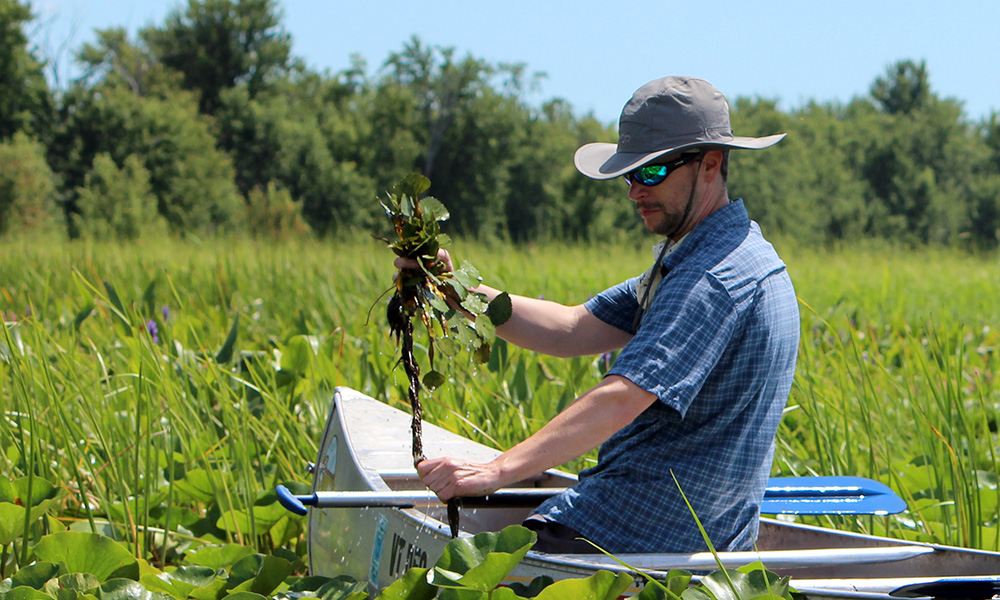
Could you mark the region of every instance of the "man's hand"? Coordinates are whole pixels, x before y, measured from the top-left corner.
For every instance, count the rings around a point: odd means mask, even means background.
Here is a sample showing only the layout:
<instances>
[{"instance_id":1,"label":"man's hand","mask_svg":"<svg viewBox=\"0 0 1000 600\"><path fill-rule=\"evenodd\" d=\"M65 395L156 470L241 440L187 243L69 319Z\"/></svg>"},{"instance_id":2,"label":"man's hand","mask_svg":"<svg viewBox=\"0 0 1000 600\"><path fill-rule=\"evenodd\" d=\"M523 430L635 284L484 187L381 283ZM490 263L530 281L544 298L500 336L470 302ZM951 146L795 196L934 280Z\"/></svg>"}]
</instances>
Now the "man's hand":
<instances>
[{"instance_id":1,"label":"man's hand","mask_svg":"<svg viewBox=\"0 0 1000 600\"><path fill-rule=\"evenodd\" d=\"M423 483L443 501L462 496L484 496L496 491L503 485L500 479L499 469L492 463L481 464L465 462L451 457L441 457L422 460L416 467Z\"/></svg>"},{"instance_id":2,"label":"man's hand","mask_svg":"<svg viewBox=\"0 0 1000 600\"><path fill-rule=\"evenodd\" d=\"M402 257L397 257L394 262L394 266L401 271L409 269L415 270L421 268L416 260ZM446 272L451 272L454 270L452 260L449 253L446 249L441 248L438 252L437 258L435 262L440 263L444 266ZM435 263L425 264L426 268ZM398 272L394 278L399 276Z\"/></svg>"}]
</instances>

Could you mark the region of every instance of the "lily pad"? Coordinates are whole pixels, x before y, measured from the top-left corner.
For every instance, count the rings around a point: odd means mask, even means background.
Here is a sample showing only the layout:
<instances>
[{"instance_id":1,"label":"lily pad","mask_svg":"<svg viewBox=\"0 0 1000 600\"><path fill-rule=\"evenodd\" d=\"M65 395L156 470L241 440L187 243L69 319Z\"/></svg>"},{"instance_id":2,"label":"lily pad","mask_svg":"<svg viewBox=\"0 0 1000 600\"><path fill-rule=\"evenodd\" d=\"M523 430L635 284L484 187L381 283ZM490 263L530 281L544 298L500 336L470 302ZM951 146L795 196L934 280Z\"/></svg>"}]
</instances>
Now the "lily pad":
<instances>
[{"instance_id":1,"label":"lily pad","mask_svg":"<svg viewBox=\"0 0 1000 600\"><path fill-rule=\"evenodd\" d=\"M101 585L98 591L97 597L101 600L171 600L170 596L166 594L153 592L147 589L139 582L129 579L112 579Z\"/></svg>"},{"instance_id":2,"label":"lily pad","mask_svg":"<svg viewBox=\"0 0 1000 600\"><path fill-rule=\"evenodd\" d=\"M40 561L27 566L18 570L11 578L11 584L12 588L24 586L30 587L37 590L42 590L46 582L62 573L61 566L55 563Z\"/></svg>"},{"instance_id":3,"label":"lily pad","mask_svg":"<svg viewBox=\"0 0 1000 600\"><path fill-rule=\"evenodd\" d=\"M585 578L575 578L561 580L545 588L536 596L536 600L560 600L566 598L585 598L595 600L614 600L620 597L634 582L633 576L627 573L613 573L609 571L598 571L589 577Z\"/></svg>"},{"instance_id":4,"label":"lily pad","mask_svg":"<svg viewBox=\"0 0 1000 600\"><path fill-rule=\"evenodd\" d=\"M185 561L190 565L208 567L212 569L229 569L240 560L254 553L249 547L235 544L227 544L225 545L206 545L189 551L185 556Z\"/></svg>"},{"instance_id":5,"label":"lily pad","mask_svg":"<svg viewBox=\"0 0 1000 600\"><path fill-rule=\"evenodd\" d=\"M497 533L480 533L471 538L461 538L453 540L447 545L443 554L429 575L429 582L435 586L473 589L485 593L497 587L510 572L521 560L537 539L535 533L521 526L510 526Z\"/></svg>"},{"instance_id":6,"label":"lily pad","mask_svg":"<svg viewBox=\"0 0 1000 600\"><path fill-rule=\"evenodd\" d=\"M88 573L94 575L100 583L118 577L137 579L139 575L138 563L125 547L106 537L92 533L65 531L44 536L33 548L33 553L36 560L65 564L69 573Z\"/></svg>"},{"instance_id":7,"label":"lily pad","mask_svg":"<svg viewBox=\"0 0 1000 600\"><path fill-rule=\"evenodd\" d=\"M427 582L429 570L425 568L411 568L400 578L381 591L375 600L431 600L437 596L438 588Z\"/></svg>"},{"instance_id":8,"label":"lily pad","mask_svg":"<svg viewBox=\"0 0 1000 600\"><path fill-rule=\"evenodd\" d=\"M145 575L139 580L146 588L152 591L161 592L180 599L188 598L197 589L207 587L218 581L225 585L225 580L219 577L215 569L197 566L184 566L171 571L153 575Z\"/></svg>"}]
</instances>

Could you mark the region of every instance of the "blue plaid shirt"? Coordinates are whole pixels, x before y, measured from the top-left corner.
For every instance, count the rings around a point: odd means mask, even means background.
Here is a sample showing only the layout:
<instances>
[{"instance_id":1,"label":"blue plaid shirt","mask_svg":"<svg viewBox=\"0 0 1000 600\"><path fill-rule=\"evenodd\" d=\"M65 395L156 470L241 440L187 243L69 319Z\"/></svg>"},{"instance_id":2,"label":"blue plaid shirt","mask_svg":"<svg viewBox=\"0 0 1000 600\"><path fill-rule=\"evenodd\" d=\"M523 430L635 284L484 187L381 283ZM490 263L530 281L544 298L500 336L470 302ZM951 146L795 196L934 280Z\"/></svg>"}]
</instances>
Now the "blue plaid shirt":
<instances>
[{"instance_id":1,"label":"blue plaid shirt","mask_svg":"<svg viewBox=\"0 0 1000 600\"><path fill-rule=\"evenodd\" d=\"M572 528L610 552L694 552L707 548L671 476L671 470L718 550L750 550L758 532L759 509L770 472L776 431L793 379L800 328L797 300L784 264L749 217L740 199L707 216L662 263L666 273L637 331L631 327L638 304L636 294L637 277L606 290L587 303L588 310L607 323L634 334L608 373L625 377L659 399L600 447L598 465L581 472L575 487L545 502L536 512Z\"/></svg>"}]
</instances>

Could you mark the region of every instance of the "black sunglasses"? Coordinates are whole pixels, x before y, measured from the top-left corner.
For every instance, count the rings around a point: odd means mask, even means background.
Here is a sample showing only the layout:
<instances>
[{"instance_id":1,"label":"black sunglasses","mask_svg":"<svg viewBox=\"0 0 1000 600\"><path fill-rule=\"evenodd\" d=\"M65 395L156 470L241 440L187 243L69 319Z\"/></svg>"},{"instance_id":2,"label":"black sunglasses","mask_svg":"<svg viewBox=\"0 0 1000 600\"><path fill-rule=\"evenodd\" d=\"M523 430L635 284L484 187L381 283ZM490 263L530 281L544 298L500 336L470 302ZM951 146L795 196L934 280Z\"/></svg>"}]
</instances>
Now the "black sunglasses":
<instances>
[{"instance_id":1,"label":"black sunglasses","mask_svg":"<svg viewBox=\"0 0 1000 600\"><path fill-rule=\"evenodd\" d=\"M645 186L654 186L663 182L669 175L673 171L699 157L701 153L688 153L669 163L663 164L654 164L644 165L622 176L630 187L633 183L638 183Z\"/></svg>"}]
</instances>

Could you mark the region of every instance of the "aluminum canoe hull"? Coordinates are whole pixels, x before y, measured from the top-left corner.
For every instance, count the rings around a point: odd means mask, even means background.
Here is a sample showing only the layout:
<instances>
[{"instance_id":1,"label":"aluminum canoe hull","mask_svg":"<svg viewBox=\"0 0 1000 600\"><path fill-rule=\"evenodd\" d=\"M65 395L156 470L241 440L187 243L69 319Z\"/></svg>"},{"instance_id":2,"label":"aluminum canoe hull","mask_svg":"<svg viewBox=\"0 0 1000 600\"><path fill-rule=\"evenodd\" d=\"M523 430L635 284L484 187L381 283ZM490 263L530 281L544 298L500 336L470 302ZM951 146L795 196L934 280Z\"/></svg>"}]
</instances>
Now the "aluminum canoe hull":
<instances>
[{"instance_id":1,"label":"aluminum canoe hull","mask_svg":"<svg viewBox=\"0 0 1000 600\"><path fill-rule=\"evenodd\" d=\"M760 559L772 571L792 577L792 585L811 598L889 598L888 593L907 585L944 580L1000 581L1000 553L988 552L896 540L800 525L762 518L757 553L720 553L725 565L734 568ZM451 538L444 507L383 508L311 508L308 521L309 562L312 574L332 576L345 575L367 582L373 595L400 577L409 567L432 567ZM413 472L410 442L410 415L349 388L336 389L313 470L313 491L390 491L423 488ZM585 577L600 569L619 571L627 569L604 555L555 555L531 552L510 575L508 582L527 582L541 574L556 578ZM423 443L426 456L448 455L487 462L500 452L436 426L423 423ZM708 553L687 554L626 554L617 558L654 576L678 568L695 572L716 570L715 558ZM531 509L506 507L461 510L461 537L520 523ZM575 475L552 469L531 480L518 483L514 487L564 487L575 482Z\"/></svg>"}]
</instances>

